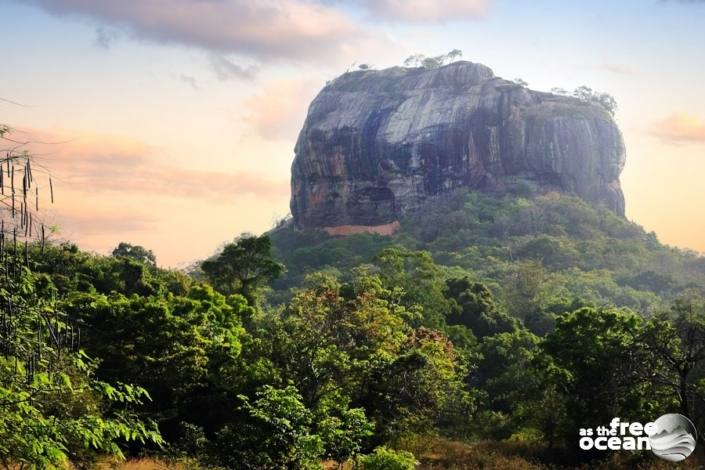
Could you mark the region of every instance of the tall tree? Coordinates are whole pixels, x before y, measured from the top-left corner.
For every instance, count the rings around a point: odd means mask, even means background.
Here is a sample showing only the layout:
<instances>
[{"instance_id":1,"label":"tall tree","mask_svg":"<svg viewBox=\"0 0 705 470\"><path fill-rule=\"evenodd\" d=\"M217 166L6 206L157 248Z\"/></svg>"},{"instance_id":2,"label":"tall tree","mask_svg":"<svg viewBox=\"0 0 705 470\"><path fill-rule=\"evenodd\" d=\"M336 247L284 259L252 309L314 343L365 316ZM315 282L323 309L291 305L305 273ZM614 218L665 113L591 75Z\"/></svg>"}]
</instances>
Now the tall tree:
<instances>
[{"instance_id":1,"label":"tall tree","mask_svg":"<svg viewBox=\"0 0 705 470\"><path fill-rule=\"evenodd\" d=\"M156 258L153 252L139 245L133 245L122 241L112 252L112 256L117 257L124 257L136 260L151 266L156 266Z\"/></svg>"},{"instance_id":2,"label":"tall tree","mask_svg":"<svg viewBox=\"0 0 705 470\"><path fill-rule=\"evenodd\" d=\"M282 264L274 260L271 254L271 240L266 234L262 236L245 236L233 243L226 245L220 254L202 263L201 268L208 278L218 290L227 294L240 293L245 297L250 305L256 305L259 290L272 280L277 278L283 274L285 269Z\"/></svg>"},{"instance_id":3,"label":"tall tree","mask_svg":"<svg viewBox=\"0 0 705 470\"><path fill-rule=\"evenodd\" d=\"M606 308L595 309L586 307L558 318L555 330L544 339L543 349L551 359L541 366L546 370L552 370L559 389L570 404L567 410L568 417L563 435L571 442L578 442L572 439L579 428L601 426L616 416L634 420L642 420L651 414L652 396L651 391L641 372L645 362L643 351L638 346L637 339L642 330L643 320L631 311Z\"/></svg>"},{"instance_id":4,"label":"tall tree","mask_svg":"<svg viewBox=\"0 0 705 470\"><path fill-rule=\"evenodd\" d=\"M470 281L467 277L457 279L451 279L447 281L446 295L450 302L450 311L447 317L448 325L462 325L472 330L476 337L481 338L498 333L515 331L519 324L517 320L503 312L496 305L488 288L482 284Z\"/></svg>"},{"instance_id":5,"label":"tall tree","mask_svg":"<svg viewBox=\"0 0 705 470\"><path fill-rule=\"evenodd\" d=\"M702 428L705 423L705 309L703 305L690 301L677 301L669 313L658 316L647 323L644 333L640 337L641 345L652 355L647 373L650 380L666 388L676 400L680 413L688 417Z\"/></svg>"}]
</instances>

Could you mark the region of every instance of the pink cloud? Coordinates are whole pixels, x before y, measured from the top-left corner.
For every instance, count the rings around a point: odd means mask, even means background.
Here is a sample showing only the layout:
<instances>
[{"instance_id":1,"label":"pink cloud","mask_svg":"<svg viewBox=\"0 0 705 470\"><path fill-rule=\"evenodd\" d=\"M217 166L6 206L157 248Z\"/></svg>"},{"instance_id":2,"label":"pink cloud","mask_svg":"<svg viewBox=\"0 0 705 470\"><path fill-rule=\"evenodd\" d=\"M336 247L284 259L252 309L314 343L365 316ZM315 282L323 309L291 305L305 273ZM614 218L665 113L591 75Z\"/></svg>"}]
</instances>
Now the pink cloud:
<instances>
[{"instance_id":1,"label":"pink cloud","mask_svg":"<svg viewBox=\"0 0 705 470\"><path fill-rule=\"evenodd\" d=\"M47 232L49 239L75 241L84 249L107 253L122 240L154 248L160 263L173 266L208 256L216 245L245 230L258 232L270 228L274 220L284 212L289 193L288 181L272 179L257 173L221 171L217 168L185 168L171 163L162 150L130 138L61 130L47 131L14 129L5 145L28 151L33 155L32 173L40 194L39 211L33 219L35 227L41 224L50 228ZM49 174L53 180L55 204L49 204ZM207 155L194 155L194 164L208 165Z\"/></svg>"},{"instance_id":2,"label":"pink cloud","mask_svg":"<svg viewBox=\"0 0 705 470\"><path fill-rule=\"evenodd\" d=\"M245 101L245 105L248 110L245 120L256 129L259 134L268 139L295 139L303 124L309 104L323 85L317 80L281 80L267 83L263 87L262 92Z\"/></svg>"},{"instance_id":3,"label":"pink cloud","mask_svg":"<svg viewBox=\"0 0 705 470\"><path fill-rule=\"evenodd\" d=\"M60 0L33 0L33 3L53 14L61 15L70 14L88 17L103 23L123 28L136 37L162 43L172 43L193 46L221 53L237 53L258 58L288 58L319 62L342 59L346 51L367 39L370 33L354 23L341 12L329 6L303 0Z\"/></svg>"},{"instance_id":4,"label":"pink cloud","mask_svg":"<svg viewBox=\"0 0 705 470\"><path fill-rule=\"evenodd\" d=\"M118 233L144 232L153 230L158 221L155 217L145 214L141 214L135 211L110 211L71 207L64 207L59 212L62 223L61 232L67 231L71 233L77 233L84 237L88 236Z\"/></svg>"},{"instance_id":5,"label":"pink cloud","mask_svg":"<svg viewBox=\"0 0 705 470\"><path fill-rule=\"evenodd\" d=\"M685 113L675 113L654 124L650 129L650 133L666 141L674 143L684 143L688 142L705 143L705 121L695 116Z\"/></svg>"},{"instance_id":6,"label":"pink cloud","mask_svg":"<svg viewBox=\"0 0 705 470\"><path fill-rule=\"evenodd\" d=\"M387 20L426 23L436 23L451 20L459 20L476 19L484 17L487 13L491 4L491 0L358 0L362 5L367 8L373 18Z\"/></svg>"},{"instance_id":7,"label":"pink cloud","mask_svg":"<svg viewBox=\"0 0 705 470\"><path fill-rule=\"evenodd\" d=\"M158 150L141 142L124 138L63 131L54 132L30 131L23 134L16 134L16 138L40 143L30 143L27 147L36 157L38 171L50 171L55 179L55 185L69 187L71 191L89 194L107 192L148 194L217 200L234 200L239 197L251 195L266 199L285 199L289 193L289 182L284 180L273 180L262 175L249 172L224 172L217 169L190 169L166 164Z\"/></svg>"}]
</instances>

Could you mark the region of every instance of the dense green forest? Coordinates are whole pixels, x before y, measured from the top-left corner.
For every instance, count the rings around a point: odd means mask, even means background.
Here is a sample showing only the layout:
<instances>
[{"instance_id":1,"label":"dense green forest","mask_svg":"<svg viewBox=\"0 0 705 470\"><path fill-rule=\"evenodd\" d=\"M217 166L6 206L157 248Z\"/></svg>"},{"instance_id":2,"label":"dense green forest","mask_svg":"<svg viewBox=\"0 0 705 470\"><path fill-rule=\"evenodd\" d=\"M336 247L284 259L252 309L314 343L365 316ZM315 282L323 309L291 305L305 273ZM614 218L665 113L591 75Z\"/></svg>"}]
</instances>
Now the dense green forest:
<instances>
[{"instance_id":1,"label":"dense green forest","mask_svg":"<svg viewBox=\"0 0 705 470\"><path fill-rule=\"evenodd\" d=\"M356 266L377 261L382 250L395 247L409 252L407 258L426 259L437 264L443 278L466 277L487 287L504 310L529 324L536 322L537 334L542 332L538 324L551 323L553 314L570 310L576 301L579 305L628 307L647 317L663 311L679 298L696 298L705 296L705 259L694 252L665 246L651 233L604 208L592 206L578 198L556 193L533 196L527 188L526 194L497 196L463 190L429 205L421 213L401 220L401 230L393 238L369 234L357 234L342 238L331 238L319 230L294 230L290 222L284 221L270 233L276 257L287 266L287 274L273 284L280 291L299 285L310 271L323 270L342 276ZM287 298L275 294L277 300ZM404 285L408 291L414 286Z\"/></svg>"},{"instance_id":2,"label":"dense green forest","mask_svg":"<svg viewBox=\"0 0 705 470\"><path fill-rule=\"evenodd\" d=\"M0 300L0 460L6 468L54 468L67 464L89 469L107 455L155 456L194 468L270 469L335 467L373 469L448 468L535 468L588 466L662 468L650 452L586 452L577 448L579 428L608 424L613 417L645 422L667 412L681 412L705 431L705 258L659 244L655 236L605 210L564 195L510 195L499 197L463 191L402 222L401 231L390 238L365 234L333 239L318 231L297 231L286 221L266 236L241 236L189 273L159 268L151 250L122 242L109 257L87 253L70 243L17 243L3 234Z\"/></svg>"}]
</instances>

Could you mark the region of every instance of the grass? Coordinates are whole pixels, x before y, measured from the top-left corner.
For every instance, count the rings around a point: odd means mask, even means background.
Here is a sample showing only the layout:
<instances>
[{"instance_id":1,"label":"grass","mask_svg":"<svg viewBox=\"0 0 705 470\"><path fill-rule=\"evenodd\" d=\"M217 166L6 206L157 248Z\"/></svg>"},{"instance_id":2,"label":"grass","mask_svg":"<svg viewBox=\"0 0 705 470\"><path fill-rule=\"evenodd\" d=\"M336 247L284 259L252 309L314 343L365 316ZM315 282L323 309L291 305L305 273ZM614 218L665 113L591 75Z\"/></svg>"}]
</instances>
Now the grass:
<instances>
[{"instance_id":1,"label":"grass","mask_svg":"<svg viewBox=\"0 0 705 470\"><path fill-rule=\"evenodd\" d=\"M95 470L194 470L203 469L203 467L192 461L186 460L181 460L175 461L150 458L140 458L138 459L132 459L125 462L107 461L102 461L95 466Z\"/></svg>"},{"instance_id":2,"label":"grass","mask_svg":"<svg viewBox=\"0 0 705 470\"><path fill-rule=\"evenodd\" d=\"M499 470L509 469L518 470L543 470L547 467L532 461L527 449L510 443L500 446L496 442L480 441L471 444L439 438L425 437L404 442L402 447L416 455L420 463L419 470L447 470L474 469Z\"/></svg>"},{"instance_id":3,"label":"grass","mask_svg":"<svg viewBox=\"0 0 705 470\"><path fill-rule=\"evenodd\" d=\"M569 469L592 470L619 470L623 469L652 470L694 470L702 468L701 458L694 455L679 464L668 463L649 454L614 453L604 460L580 464L571 463L553 453L553 459L547 459L549 454L546 450L527 443L499 441L479 441L471 443L462 442L433 437L419 437L412 440L403 442L400 447L415 454L420 463L418 470L472 470L476 469L489 470L560 470Z\"/></svg>"},{"instance_id":4,"label":"grass","mask_svg":"<svg viewBox=\"0 0 705 470\"><path fill-rule=\"evenodd\" d=\"M694 470L702 468L703 455L693 455L680 464L672 464L659 459L649 454L632 454L625 452L615 452L607 459L578 465L567 463L567 461L529 443L500 441L477 441L470 443L429 436L419 436L402 441L398 448L412 452L420 462L417 470L563 470L571 469L586 470L620 470L624 469L649 470ZM122 462L111 460L104 460L92 467L98 470L206 470L196 462L187 460L169 460L154 458L140 458ZM321 466L325 470L353 470L352 461L339 466L336 462L328 461ZM549 460L546 455L552 455L553 459Z\"/></svg>"}]
</instances>

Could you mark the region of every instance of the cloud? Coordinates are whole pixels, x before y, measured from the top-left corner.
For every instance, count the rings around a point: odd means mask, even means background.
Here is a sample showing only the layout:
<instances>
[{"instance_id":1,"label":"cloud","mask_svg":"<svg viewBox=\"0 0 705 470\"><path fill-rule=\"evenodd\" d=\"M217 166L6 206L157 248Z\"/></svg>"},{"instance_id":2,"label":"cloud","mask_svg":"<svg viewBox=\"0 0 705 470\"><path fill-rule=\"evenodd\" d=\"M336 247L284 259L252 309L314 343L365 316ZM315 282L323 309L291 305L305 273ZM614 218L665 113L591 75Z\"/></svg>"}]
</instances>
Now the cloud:
<instances>
[{"instance_id":1,"label":"cloud","mask_svg":"<svg viewBox=\"0 0 705 470\"><path fill-rule=\"evenodd\" d=\"M485 17L493 0L119 0L25 0L54 15L83 17L98 23L96 44L109 48L120 31L134 38L164 44L175 44L196 47L214 54L213 64L219 79L246 78L254 71L231 62L224 56L233 54L261 61L273 59L281 59L322 64L345 64L358 59L361 55L378 54L382 50L392 49L392 42L383 30L363 24L348 13L352 10L363 13L373 20L392 22L423 23L439 23L456 20L473 20Z\"/></svg>"},{"instance_id":2,"label":"cloud","mask_svg":"<svg viewBox=\"0 0 705 470\"><path fill-rule=\"evenodd\" d=\"M353 22L340 11L329 6L305 0L57 0L31 0L32 3L55 15L78 15L96 20L103 24L124 29L137 38L162 43L188 45L223 54L234 53L262 59L281 58L327 63L332 60L347 61L350 50L368 40L370 33Z\"/></svg>"},{"instance_id":3,"label":"cloud","mask_svg":"<svg viewBox=\"0 0 705 470\"><path fill-rule=\"evenodd\" d=\"M359 0L355 2L367 9L373 19L402 22L431 23L438 23L453 20L463 20L483 18L487 14L492 0Z\"/></svg>"},{"instance_id":4,"label":"cloud","mask_svg":"<svg viewBox=\"0 0 705 470\"><path fill-rule=\"evenodd\" d=\"M323 85L317 80L280 80L264 84L262 92L245 101L245 106L248 111L244 119L263 137L269 139L295 139L303 124L309 104Z\"/></svg>"},{"instance_id":5,"label":"cloud","mask_svg":"<svg viewBox=\"0 0 705 470\"><path fill-rule=\"evenodd\" d=\"M118 38L118 32L113 30L102 27L97 27L95 31L96 35L96 39L95 42L96 46L105 49L109 49Z\"/></svg>"},{"instance_id":6,"label":"cloud","mask_svg":"<svg viewBox=\"0 0 705 470\"><path fill-rule=\"evenodd\" d=\"M223 202L234 201L241 197L252 196L270 200L285 199L289 193L289 181L273 180L259 174L248 172L225 172L215 168L186 168L170 165L157 149L141 142L124 138L62 131L58 132L28 131L25 135L17 134L13 138L45 142L63 142L59 144L31 144L26 147L36 156L40 171L44 168L51 170L56 188L64 187L71 191L87 194L114 192L129 195L139 194L143 195L175 197Z\"/></svg>"},{"instance_id":7,"label":"cloud","mask_svg":"<svg viewBox=\"0 0 705 470\"><path fill-rule=\"evenodd\" d=\"M245 79L249 80L253 79L257 71L257 67L251 66L246 68L232 62L223 56L221 55L215 54L211 56L211 64L216 75L220 81L225 81L235 79Z\"/></svg>"},{"instance_id":8,"label":"cloud","mask_svg":"<svg viewBox=\"0 0 705 470\"><path fill-rule=\"evenodd\" d=\"M651 134L671 143L705 143L705 121L695 116L685 113L674 113L653 125L650 130Z\"/></svg>"},{"instance_id":9,"label":"cloud","mask_svg":"<svg viewBox=\"0 0 705 470\"><path fill-rule=\"evenodd\" d=\"M601 70L620 75L633 75L636 73L633 69L629 67L624 65L606 62L601 63L589 65L587 65L580 68L584 69Z\"/></svg>"},{"instance_id":10,"label":"cloud","mask_svg":"<svg viewBox=\"0 0 705 470\"><path fill-rule=\"evenodd\" d=\"M272 227L273 216L285 213L289 195L289 177L274 178L266 174L270 169L246 171L228 170L211 164L207 154L194 156L191 169L176 164L164 150L134 139L72 130L14 129L10 137L17 142L31 142L23 146L35 156L32 167L35 183L39 189L40 209L35 223L42 222L48 227L57 226L60 230L49 238L75 241L84 249L107 253L122 240L153 248L161 264L175 266L187 261L205 258L218 243L244 231L260 232ZM47 169L51 170L55 203L49 204Z\"/></svg>"},{"instance_id":11,"label":"cloud","mask_svg":"<svg viewBox=\"0 0 705 470\"><path fill-rule=\"evenodd\" d=\"M184 74L180 74L178 78L179 78L179 80L188 85L194 90L198 91L200 88L195 78L195 77L188 75Z\"/></svg>"},{"instance_id":12,"label":"cloud","mask_svg":"<svg viewBox=\"0 0 705 470\"><path fill-rule=\"evenodd\" d=\"M83 236L110 234L117 232L146 232L154 229L159 219L146 214L141 214L134 211L98 210L86 208L73 207L71 208L62 208L59 212L61 221L60 228L60 233L66 232L79 233Z\"/></svg>"}]
</instances>

